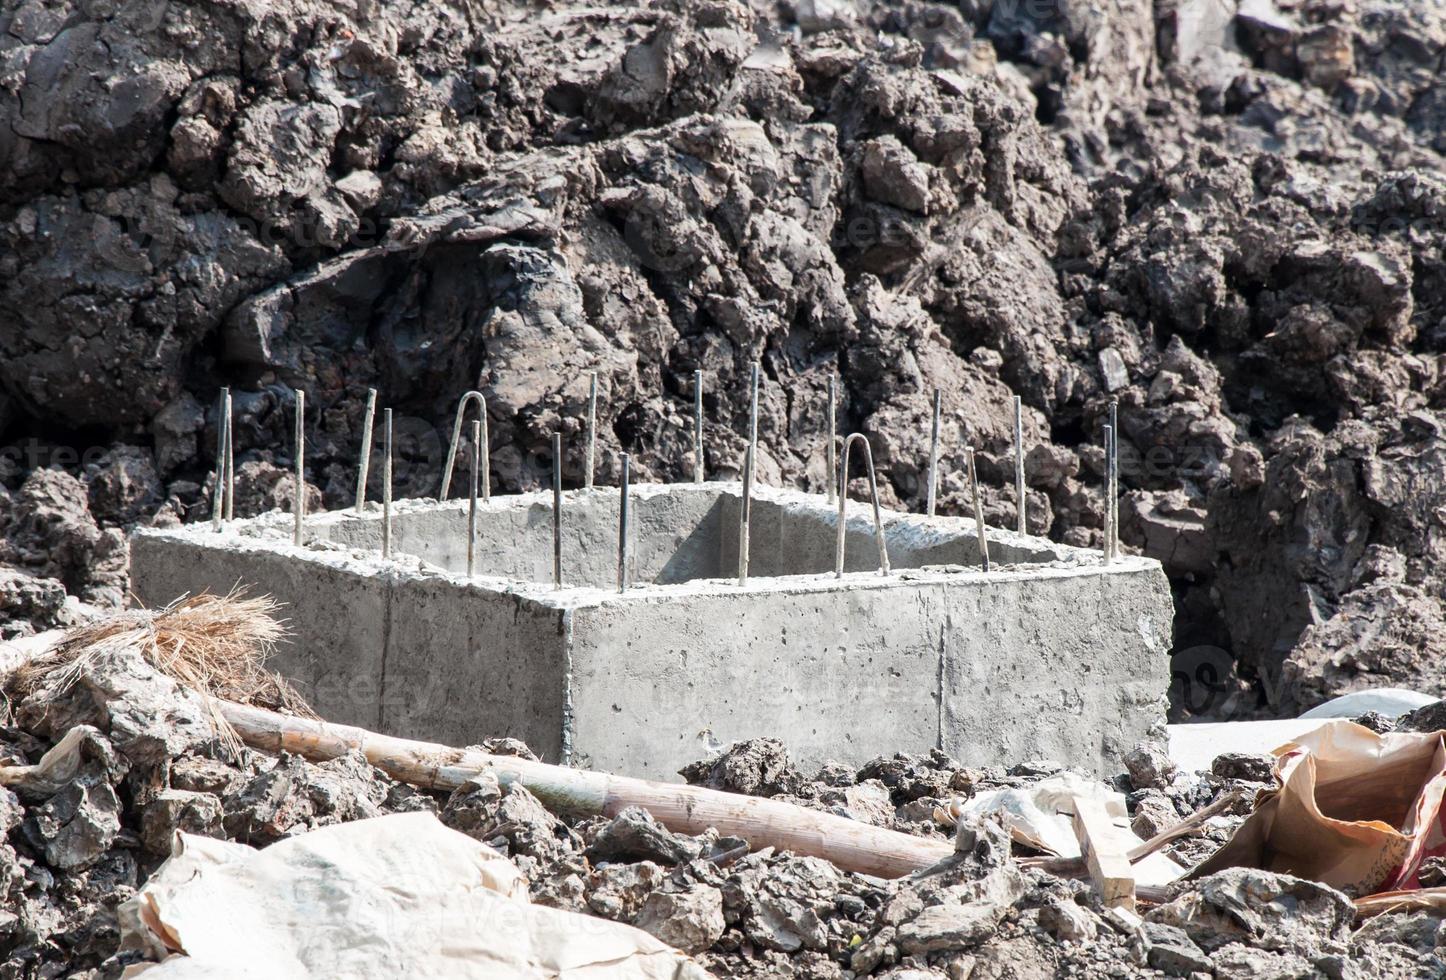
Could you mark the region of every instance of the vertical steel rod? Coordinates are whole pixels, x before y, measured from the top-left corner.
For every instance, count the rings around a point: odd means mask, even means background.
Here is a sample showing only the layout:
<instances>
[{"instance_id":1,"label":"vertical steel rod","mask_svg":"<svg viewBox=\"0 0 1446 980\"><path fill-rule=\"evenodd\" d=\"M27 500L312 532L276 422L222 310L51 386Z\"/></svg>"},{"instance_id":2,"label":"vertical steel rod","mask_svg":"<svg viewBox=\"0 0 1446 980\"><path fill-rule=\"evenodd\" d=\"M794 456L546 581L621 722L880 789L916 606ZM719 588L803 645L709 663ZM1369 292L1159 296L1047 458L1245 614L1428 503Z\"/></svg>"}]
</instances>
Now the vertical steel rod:
<instances>
[{"instance_id":1,"label":"vertical steel rod","mask_svg":"<svg viewBox=\"0 0 1446 980\"><path fill-rule=\"evenodd\" d=\"M389 558L391 549L393 476L393 409L385 408L383 414L383 516L381 546L382 558Z\"/></svg>"},{"instance_id":2,"label":"vertical steel rod","mask_svg":"<svg viewBox=\"0 0 1446 980\"><path fill-rule=\"evenodd\" d=\"M760 377L760 368L758 363L754 362L751 369L750 393L749 442L749 454L748 463L750 480L756 463L758 428L758 401Z\"/></svg>"},{"instance_id":3,"label":"vertical steel rod","mask_svg":"<svg viewBox=\"0 0 1446 980\"><path fill-rule=\"evenodd\" d=\"M831 373L828 381L826 446L827 498L829 504L835 503L838 490L836 482L837 465L836 454L837 422L837 377Z\"/></svg>"},{"instance_id":4,"label":"vertical steel rod","mask_svg":"<svg viewBox=\"0 0 1446 980\"><path fill-rule=\"evenodd\" d=\"M742 471L742 492L740 506L738 557L738 584L744 587L747 583L749 564L749 537L751 518L751 500L753 476L753 450L751 446L745 450Z\"/></svg>"},{"instance_id":5,"label":"vertical steel rod","mask_svg":"<svg viewBox=\"0 0 1446 980\"><path fill-rule=\"evenodd\" d=\"M475 574L475 556L478 504L478 488L481 460L481 420L473 420L472 425L472 448L471 471L468 524L467 559L467 574L470 580Z\"/></svg>"},{"instance_id":6,"label":"vertical steel rod","mask_svg":"<svg viewBox=\"0 0 1446 980\"><path fill-rule=\"evenodd\" d=\"M585 488L589 490L593 489L594 485L595 451L596 441L596 416L598 385L598 376L596 371L591 371L590 377L589 397L586 422L587 434L587 446L585 480Z\"/></svg>"},{"instance_id":7,"label":"vertical steel rod","mask_svg":"<svg viewBox=\"0 0 1446 980\"><path fill-rule=\"evenodd\" d=\"M355 502L355 511L359 515L365 512L366 488L369 473L374 417L377 398L377 389L369 388L364 414Z\"/></svg>"},{"instance_id":8,"label":"vertical steel rod","mask_svg":"<svg viewBox=\"0 0 1446 980\"><path fill-rule=\"evenodd\" d=\"M294 516L293 537L293 545L299 547L304 544L305 494L304 467L304 436L305 392L299 388L295 390L295 449L294 453L295 467L293 512Z\"/></svg>"},{"instance_id":9,"label":"vertical steel rod","mask_svg":"<svg viewBox=\"0 0 1446 980\"><path fill-rule=\"evenodd\" d=\"M847 472L851 447L857 441L863 445L873 509L875 536L879 557L879 575L889 576L890 567L882 523L876 476L872 460L871 448L866 437L859 432L846 437L840 465L835 566L836 578L843 578L845 551L847 491Z\"/></svg>"},{"instance_id":10,"label":"vertical steel rod","mask_svg":"<svg viewBox=\"0 0 1446 980\"><path fill-rule=\"evenodd\" d=\"M1016 529L1019 534L1027 534L1027 493L1025 481L1025 457L1023 445L1023 424L1022 401L1021 396L1014 396L1014 426L1015 486L1017 506L1016 521Z\"/></svg>"},{"instance_id":11,"label":"vertical steel rod","mask_svg":"<svg viewBox=\"0 0 1446 980\"><path fill-rule=\"evenodd\" d=\"M982 500L975 463L975 453L973 447L967 447L965 451L966 461L971 486L973 507L976 523L976 530L981 556L982 570L986 572L990 571L990 560L988 547L987 528L984 519Z\"/></svg>"},{"instance_id":12,"label":"vertical steel rod","mask_svg":"<svg viewBox=\"0 0 1446 980\"><path fill-rule=\"evenodd\" d=\"M218 404L217 425L217 451L212 511L212 527L216 532L221 529L225 509L226 487L226 452L227 430L229 423L229 414L225 409L230 396L230 389L223 386Z\"/></svg>"},{"instance_id":13,"label":"vertical steel rod","mask_svg":"<svg viewBox=\"0 0 1446 980\"><path fill-rule=\"evenodd\" d=\"M225 520L229 522L234 519L235 476L233 399L229 387L225 391L224 405L225 427L226 482L225 490Z\"/></svg>"},{"instance_id":14,"label":"vertical steel rod","mask_svg":"<svg viewBox=\"0 0 1446 980\"><path fill-rule=\"evenodd\" d=\"M1119 449L1118 400L1111 400L1109 411L1111 432L1110 471L1110 552L1112 561L1119 557L1119 485L1118 481Z\"/></svg>"},{"instance_id":15,"label":"vertical steel rod","mask_svg":"<svg viewBox=\"0 0 1446 980\"><path fill-rule=\"evenodd\" d=\"M942 403L941 390L935 389L933 399L927 494L926 512L929 517L935 517L938 480L938 464Z\"/></svg>"},{"instance_id":16,"label":"vertical steel rod","mask_svg":"<svg viewBox=\"0 0 1446 980\"><path fill-rule=\"evenodd\" d=\"M1109 564L1112 560L1111 543L1111 507L1110 503L1111 487L1111 458L1113 442L1113 436L1112 427L1106 423L1103 427L1104 459L1104 486L1103 490L1104 502L1102 558L1105 564Z\"/></svg>"},{"instance_id":17,"label":"vertical steel rod","mask_svg":"<svg viewBox=\"0 0 1446 980\"><path fill-rule=\"evenodd\" d=\"M630 473L630 456L626 452L620 455L621 469L617 581L619 594L626 592L629 586L629 552L630 530L629 495Z\"/></svg>"},{"instance_id":18,"label":"vertical steel rod","mask_svg":"<svg viewBox=\"0 0 1446 980\"><path fill-rule=\"evenodd\" d=\"M490 501L490 437L487 414L485 408L480 414L480 441L481 475L480 479L482 500L485 504Z\"/></svg>"},{"instance_id":19,"label":"vertical steel rod","mask_svg":"<svg viewBox=\"0 0 1446 980\"><path fill-rule=\"evenodd\" d=\"M562 543L561 520L562 498L562 446L560 433L554 433L552 440L553 468L552 478L553 500L553 569L554 587L559 590L562 586Z\"/></svg>"},{"instance_id":20,"label":"vertical steel rod","mask_svg":"<svg viewBox=\"0 0 1446 980\"><path fill-rule=\"evenodd\" d=\"M705 474L703 439L703 371L699 369L694 371L694 419L693 434L694 460L694 483L703 483Z\"/></svg>"}]
</instances>

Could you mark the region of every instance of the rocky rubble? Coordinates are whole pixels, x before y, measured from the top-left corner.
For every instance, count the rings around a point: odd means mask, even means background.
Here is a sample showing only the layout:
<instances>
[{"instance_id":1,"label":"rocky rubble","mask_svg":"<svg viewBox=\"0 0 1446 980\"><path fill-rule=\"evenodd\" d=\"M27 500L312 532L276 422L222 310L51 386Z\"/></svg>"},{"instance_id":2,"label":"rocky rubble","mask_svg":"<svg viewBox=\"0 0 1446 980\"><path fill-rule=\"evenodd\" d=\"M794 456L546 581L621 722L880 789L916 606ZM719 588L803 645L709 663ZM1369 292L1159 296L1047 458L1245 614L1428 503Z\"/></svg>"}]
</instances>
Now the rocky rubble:
<instances>
[{"instance_id":1,"label":"rocky rubble","mask_svg":"<svg viewBox=\"0 0 1446 980\"><path fill-rule=\"evenodd\" d=\"M696 837L669 832L638 808L607 818L565 819L547 810L530 792L485 772L450 794L423 792L395 782L355 754L317 765L294 755L235 754L214 736L204 702L129 652L114 650L85 665L73 687L50 681L11 703L0 723L0 766L32 766L0 788L1 975L115 977L140 954L119 951L115 911L169 855L176 830L264 846L319 826L420 809L508 856L529 881L532 901L632 924L688 952L717 977L888 978L1256 976L1429 977L1446 968L1435 943L1443 928L1437 914L1388 914L1355 929L1349 899L1324 885L1238 868L1173 886L1167 900L1136 920L1102 908L1089 884L1017 865L1019 849L997 823L967 820L954 829L925 814L940 797L962 798L987 787L1023 786L1059 770L1042 762L1005 770L969 770L942 756L881 758L855 772L830 764L813 777L799 774L781 745L766 740L739 744L690 768L689 777L868 819L914 833L954 837L955 856L907 880L886 881L840 871L826 861L760 849L711 831ZM1156 810L1169 822L1232 789L1260 787L1261 759L1222 756L1212 774L1178 774L1147 789L1120 775L1137 822ZM1206 855L1222 842L1240 816L1228 814L1174 848L1177 858ZM531 756L522 743L497 739L485 750ZM869 809L848 793L868 786Z\"/></svg>"}]
</instances>

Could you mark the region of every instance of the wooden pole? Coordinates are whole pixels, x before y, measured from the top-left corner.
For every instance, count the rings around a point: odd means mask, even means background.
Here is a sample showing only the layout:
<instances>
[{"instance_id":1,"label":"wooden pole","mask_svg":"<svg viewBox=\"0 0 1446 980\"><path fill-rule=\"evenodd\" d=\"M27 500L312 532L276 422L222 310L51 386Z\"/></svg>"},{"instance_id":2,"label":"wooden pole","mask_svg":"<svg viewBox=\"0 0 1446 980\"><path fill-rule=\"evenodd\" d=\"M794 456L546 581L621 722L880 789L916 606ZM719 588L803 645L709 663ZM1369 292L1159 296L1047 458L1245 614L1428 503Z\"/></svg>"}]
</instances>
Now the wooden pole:
<instances>
[{"instance_id":1,"label":"wooden pole","mask_svg":"<svg viewBox=\"0 0 1446 980\"><path fill-rule=\"evenodd\" d=\"M269 752L289 751L319 762L356 750L394 779L425 788L450 792L481 771L492 770L502 785L523 785L548 808L564 814L614 816L629 806L641 806L673 832L695 835L714 827L722 835L744 838L753 850L772 847L827 860L844 870L886 878L900 878L952 856L955 847L949 842L918 837L783 802L690 786L631 778L382 735L359 728L283 715L256 707L218 700L212 702L246 745Z\"/></svg>"}]
</instances>

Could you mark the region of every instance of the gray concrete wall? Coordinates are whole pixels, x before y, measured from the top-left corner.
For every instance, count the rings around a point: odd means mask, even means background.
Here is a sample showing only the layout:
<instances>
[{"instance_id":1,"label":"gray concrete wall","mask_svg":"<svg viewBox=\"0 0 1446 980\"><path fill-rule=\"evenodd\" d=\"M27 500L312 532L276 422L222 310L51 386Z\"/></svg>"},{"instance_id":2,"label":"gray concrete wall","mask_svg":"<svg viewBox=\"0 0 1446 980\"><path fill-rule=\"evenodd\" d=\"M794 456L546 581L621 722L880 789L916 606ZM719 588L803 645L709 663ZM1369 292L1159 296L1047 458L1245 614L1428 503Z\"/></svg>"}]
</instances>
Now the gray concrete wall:
<instances>
[{"instance_id":1,"label":"gray concrete wall","mask_svg":"<svg viewBox=\"0 0 1446 980\"><path fill-rule=\"evenodd\" d=\"M886 580L853 575L839 588L830 576L806 582L762 579L745 593L702 585L683 595L610 599L575 611L573 624L574 748L598 767L664 779L701 754L703 744L760 736L780 737L805 767L833 759L856 765L878 754L941 748L968 765L1008 764L1044 757L1103 772L1118 772L1122 756L1163 714L1172 603L1163 574L1155 563L1132 559L1111 569L1054 569L1029 573L914 573Z\"/></svg>"},{"instance_id":2,"label":"gray concrete wall","mask_svg":"<svg viewBox=\"0 0 1446 980\"><path fill-rule=\"evenodd\" d=\"M630 495L632 581L668 583L719 576L722 484L670 488L643 485ZM479 574L530 582L552 582L552 500L550 492L498 497L479 505L476 566ZM615 585L618 544L619 494L615 487L565 492L563 508L563 576L567 585L606 588ZM450 572L466 573L468 502L454 500L421 508L411 502L396 509L393 521L393 548L398 552L413 555ZM315 536L354 548L376 550L380 547L381 513L370 510L365 516L340 511L317 519L312 528Z\"/></svg>"},{"instance_id":3,"label":"gray concrete wall","mask_svg":"<svg viewBox=\"0 0 1446 980\"><path fill-rule=\"evenodd\" d=\"M837 508L820 495L810 495L759 487L751 508L749 561L751 577L832 573L836 562ZM881 516L891 566L900 569L939 565L979 566L980 551L973 521L884 511ZM871 506L867 501L849 501L845 535L845 572L876 571L879 563ZM998 564L1054 562L1071 550L1045 540L989 529L991 561ZM723 537L721 562L726 574L736 574L740 496L734 484L726 499L722 520L728 531Z\"/></svg>"},{"instance_id":4,"label":"gray concrete wall","mask_svg":"<svg viewBox=\"0 0 1446 980\"><path fill-rule=\"evenodd\" d=\"M272 664L325 719L400 735L465 746L491 736L520 737L547 760L561 757L565 699L563 613L512 593L459 581L404 560L380 569L375 561L333 551L291 548L290 542L196 531L145 531L131 538L131 589L144 605L160 606L188 593L226 593L238 584L281 601L291 637L279 647Z\"/></svg>"}]
</instances>

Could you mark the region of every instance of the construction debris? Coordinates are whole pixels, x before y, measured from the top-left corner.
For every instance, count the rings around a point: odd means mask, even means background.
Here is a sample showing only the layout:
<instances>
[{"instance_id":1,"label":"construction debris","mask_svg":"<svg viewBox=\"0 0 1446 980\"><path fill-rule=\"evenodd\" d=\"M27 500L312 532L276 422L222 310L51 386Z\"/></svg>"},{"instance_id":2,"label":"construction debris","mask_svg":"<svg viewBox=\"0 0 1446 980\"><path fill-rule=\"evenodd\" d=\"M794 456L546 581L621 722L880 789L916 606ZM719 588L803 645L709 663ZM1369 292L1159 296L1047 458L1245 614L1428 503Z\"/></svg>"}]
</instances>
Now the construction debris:
<instances>
[{"instance_id":1,"label":"construction debris","mask_svg":"<svg viewBox=\"0 0 1446 980\"><path fill-rule=\"evenodd\" d=\"M486 845L507 859L493 879L524 881L533 905L629 924L696 958L696 968L723 977L921 976L1153 976L1208 971L1228 977L1349 962L1369 975L1426 976L1446 963L1416 937L1443 913L1428 893L1361 903L1368 925L1353 932L1356 905L1327 885L1240 867L1141 893L1141 917L1110 905L1088 874L1022 863L1003 825L967 812L969 802L1040 787L1037 799L1055 798L1070 786L1112 806L1109 788L1046 764L971 770L943 756L880 758L856 771L828 765L814 777L797 772L782 746L765 740L735 745L687 770L704 787L655 786L653 798L584 817L541 784L535 794L520 774L559 776L515 742L500 741L408 762L398 743L306 719L289 719L284 731L311 733L308 751L329 761L228 745L217 733L217 714L245 739L255 721L291 718L261 708L237 706L180 684L160 668L177 669L168 627L204 611L244 632L247 616L218 617L234 600L197 598L190 606L77 633L48 654L28 651L28 668L7 678L11 712L1 732L0 813L9 840L0 847L5 915L0 917L1 969L14 976L57 967L108 976L176 950L232 950L249 929L259 938L307 899L309 885L228 917L224 932L192 904L191 926L160 933L131 914L189 900L183 874L160 863L175 853L236 869L294 866L287 849L300 847L346 863L318 829L386 835L386 814L409 814ZM667 826L679 812L672 800L729 797L739 812L813 814L819 825L910 840L927 859L915 875L887 881L767 843L790 843L779 823L727 832L696 820L685 833ZM1127 818L1160 801L1180 818L1215 803L1164 847L1182 864L1194 849L1214 850L1247 818L1238 791L1268 788L1235 777L1262 771L1231 764L1216 774L1176 774L1166 785L1136 789L1122 775ZM398 955L421 956L429 934L396 924L407 938ZM579 770L580 800L608 798ZM352 746L425 788L395 781ZM405 865L401 844L378 860ZM665 955L640 941L628 940L645 957ZM435 832L412 829L401 837L431 840ZM209 662L212 654L194 649L179 656ZM1285 901L1303 911L1281 920ZM202 632L194 645L225 642Z\"/></svg>"},{"instance_id":2,"label":"construction debris","mask_svg":"<svg viewBox=\"0 0 1446 980\"><path fill-rule=\"evenodd\" d=\"M386 980L407 975L476 979L545 976L577 980L695 980L708 974L686 957L641 929L529 903L527 882L513 864L487 846L444 826L431 813L415 812L353 822L291 837L258 851L241 844L184 833L177 834L173 852L138 892L115 911L121 927L120 948L160 961L158 966L130 971L148 978L236 977L238 970L256 976L342 976L364 980Z\"/></svg>"}]
</instances>

